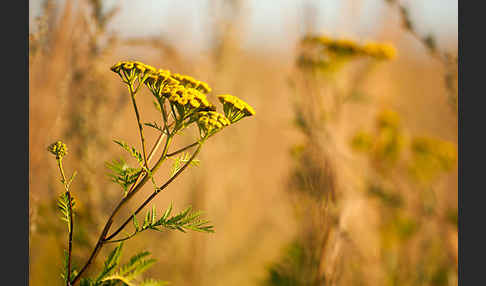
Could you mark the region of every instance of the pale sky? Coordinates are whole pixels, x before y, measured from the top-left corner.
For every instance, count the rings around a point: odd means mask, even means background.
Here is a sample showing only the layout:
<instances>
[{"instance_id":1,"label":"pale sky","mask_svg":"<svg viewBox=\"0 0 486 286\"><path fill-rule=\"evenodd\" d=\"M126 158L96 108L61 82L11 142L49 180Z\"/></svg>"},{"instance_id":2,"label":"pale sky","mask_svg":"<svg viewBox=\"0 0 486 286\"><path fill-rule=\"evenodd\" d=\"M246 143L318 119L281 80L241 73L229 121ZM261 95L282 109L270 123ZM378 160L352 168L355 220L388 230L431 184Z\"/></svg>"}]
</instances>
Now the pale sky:
<instances>
[{"instance_id":1,"label":"pale sky","mask_svg":"<svg viewBox=\"0 0 486 286\"><path fill-rule=\"evenodd\" d=\"M389 14L390 10L384 0L279 0L244 0L243 14L245 14L243 42L244 48L251 48L268 49L272 51L286 51L298 37L302 27L298 24L303 14L303 4L308 3L314 5L317 18L316 25L318 30L327 33L361 38L372 37L375 30ZM211 0L107 0L106 4L119 3L121 10L113 20L111 29L125 36L138 36L163 35L171 40L180 49L190 52L204 50L207 46L210 30L209 26L214 21L218 11L210 11L208 4ZM400 1L410 8L410 13L419 32L436 34L438 42L457 42L458 30L458 0L404 0ZM31 18L35 16L41 1L37 0L30 0L30 10ZM361 14L357 14L351 8L359 2ZM62 4L64 0L58 0Z\"/></svg>"}]
</instances>

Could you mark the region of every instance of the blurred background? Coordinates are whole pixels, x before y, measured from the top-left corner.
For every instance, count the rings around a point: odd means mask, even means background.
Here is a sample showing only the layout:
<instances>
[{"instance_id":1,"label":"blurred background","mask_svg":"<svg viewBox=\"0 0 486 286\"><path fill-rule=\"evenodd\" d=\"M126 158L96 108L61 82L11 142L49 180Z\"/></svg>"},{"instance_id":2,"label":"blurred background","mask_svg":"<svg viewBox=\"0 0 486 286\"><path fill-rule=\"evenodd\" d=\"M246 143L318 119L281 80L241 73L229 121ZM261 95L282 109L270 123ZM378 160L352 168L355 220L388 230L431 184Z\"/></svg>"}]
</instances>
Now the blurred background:
<instances>
[{"instance_id":1,"label":"blurred background","mask_svg":"<svg viewBox=\"0 0 486 286\"><path fill-rule=\"evenodd\" d=\"M277 1L263 0L109 1L95 0L41 1L29 0L29 117L30 285L61 285L62 257L66 242L66 233L56 206L57 197L62 191L56 163L45 147L57 140L65 141L69 150L64 162L67 173L78 172L72 187L77 201L77 228L74 235L74 263L79 267L86 261L107 218L123 194L118 186L110 182L105 162L121 157L131 160L112 140L123 140L139 148L138 128L126 88L109 68L119 60L136 60L207 82L213 90L208 99L216 104L216 95L227 93L240 97L255 108L257 114L225 129L206 144L199 156L200 166L189 169L153 202L158 209L164 209L173 201L176 211L191 205L215 225L215 234L188 232L143 233L125 244L125 257L147 248L158 261L146 276L169 281L174 285L457 285L457 71L458 3L452 0L327 0ZM330 51L318 46L318 60L311 58L316 47L304 45L302 40L308 35L350 40L356 45L372 42L392 44L397 56L384 60L337 53L321 57ZM150 97L140 98L143 123L159 119ZM147 186L122 215L126 215L152 191ZM196 133L187 132L177 140L180 147L191 143ZM145 129L150 147L158 136L154 130ZM98 258L95 270L111 247L106 247ZM163 179L171 166L166 166L159 176Z\"/></svg>"}]
</instances>

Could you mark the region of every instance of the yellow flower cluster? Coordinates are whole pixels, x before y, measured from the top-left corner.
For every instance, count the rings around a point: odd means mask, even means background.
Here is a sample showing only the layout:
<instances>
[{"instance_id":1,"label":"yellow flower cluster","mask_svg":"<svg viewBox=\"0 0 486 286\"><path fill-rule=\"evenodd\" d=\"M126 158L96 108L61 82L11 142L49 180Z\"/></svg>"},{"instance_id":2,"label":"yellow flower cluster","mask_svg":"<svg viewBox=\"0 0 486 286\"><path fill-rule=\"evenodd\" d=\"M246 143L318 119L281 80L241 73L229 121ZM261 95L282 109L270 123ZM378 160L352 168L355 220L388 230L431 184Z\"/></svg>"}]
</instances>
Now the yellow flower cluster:
<instances>
[{"instance_id":1,"label":"yellow flower cluster","mask_svg":"<svg viewBox=\"0 0 486 286\"><path fill-rule=\"evenodd\" d=\"M111 70L119 74L126 83L132 85L135 79L138 77L139 84L145 84L157 99L159 104L163 104L166 99L168 100L175 120L177 128L183 128L196 121L200 129L204 134L201 133L201 137L206 137L213 134L225 126L235 122L244 117L254 115L255 113L254 109L244 101L234 96L228 95L220 95L218 97L224 107L225 115L215 112L216 107L210 103L206 97L207 93L211 92L211 89L207 83L195 79L190 76L173 73L167 70L158 69L137 61L121 61L111 67Z\"/></svg>"},{"instance_id":2,"label":"yellow flower cluster","mask_svg":"<svg viewBox=\"0 0 486 286\"><path fill-rule=\"evenodd\" d=\"M377 129L375 134L371 134L363 131L357 133L351 140L351 145L354 150L369 153L374 164L380 171L384 171L396 163L405 144L404 136L400 124L400 118L397 113L389 109L385 109L378 114L376 121Z\"/></svg>"},{"instance_id":3,"label":"yellow flower cluster","mask_svg":"<svg viewBox=\"0 0 486 286\"><path fill-rule=\"evenodd\" d=\"M203 108L208 108L212 106L203 93L197 89L188 87L185 88L181 86L178 86L172 90L168 99L171 103L181 107L186 107L190 109L202 107Z\"/></svg>"},{"instance_id":4,"label":"yellow flower cluster","mask_svg":"<svg viewBox=\"0 0 486 286\"><path fill-rule=\"evenodd\" d=\"M211 93L211 89L207 83L197 80L187 75L182 75L175 73L171 75L173 76L172 77L180 82L180 84L184 86L184 87L188 87L196 89L205 94Z\"/></svg>"},{"instance_id":5,"label":"yellow flower cluster","mask_svg":"<svg viewBox=\"0 0 486 286\"><path fill-rule=\"evenodd\" d=\"M429 137L415 137L412 141L412 150L415 161L411 169L412 173L418 177L425 178L432 177L440 171L448 171L453 167L457 160L457 150L453 143Z\"/></svg>"},{"instance_id":6,"label":"yellow flower cluster","mask_svg":"<svg viewBox=\"0 0 486 286\"><path fill-rule=\"evenodd\" d=\"M393 45L385 43L379 43L369 42L362 46L362 49L363 53L369 56L379 59L392 59L396 57L396 50L393 46Z\"/></svg>"},{"instance_id":7,"label":"yellow flower cluster","mask_svg":"<svg viewBox=\"0 0 486 286\"><path fill-rule=\"evenodd\" d=\"M369 153L371 159L379 171L385 171L395 163L400 156L405 145L412 155L406 163L410 175L419 182L429 182L441 173L452 169L457 161L457 151L456 147L453 143L429 137L413 137L409 145L404 143L406 143L402 129L400 125L400 118L398 114L391 110L385 109L376 117L376 125L377 129L375 134L363 132L359 132L351 139L351 145L354 150Z\"/></svg>"},{"instance_id":8,"label":"yellow flower cluster","mask_svg":"<svg viewBox=\"0 0 486 286\"><path fill-rule=\"evenodd\" d=\"M368 56L377 59L393 59L396 55L396 50L391 44L370 42L361 45L354 41L349 39L333 39L324 35L319 36L307 36L303 38L303 43L307 43L315 45L319 45L325 47L331 54L343 56Z\"/></svg>"},{"instance_id":9,"label":"yellow flower cluster","mask_svg":"<svg viewBox=\"0 0 486 286\"><path fill-rule=\"evenodd\" d=\"M145 84L154 95L159 98L163 96L167 97L170 96L172 90L179 86L179 82L171 77L170 71L160 69L155 72L149 74L144 82Z\"/></svg>"},{"instance_id":10,"label":"yellow flower cluster","mask_svg":"<svg viewBox=\"0 0 486 286\"><path fill-rule=\"evenodd\" d=\"M394 111L389 109L383 109L378 115L376 119L377 124L378 128L387 128L396 129L399 127L400 123L400 118L398 114Z\"/></svg>"},{"instance_id":11,"label":"yellow flower cluster","mask_svg":"<svg viewBox=\"0 0 486 286\"><path fill-rule=\"evenodd\" d=\"M244 101L235 96L227 94L222 95L217 95L219 100L223 105L224 112L226 117L233 123L234 123L247 116L251 116L255 114L254 109L248 104Z\"/></svg>"},{"instance_id":12,"label":"yellow flower cluster","mask_svg":"<svg viewBox=\"0 0 486 286\"><path fill-rule=\"evenodd\" d=\"M230 125L231 123L224 115L214 111L202 111L198 113L198 117L197 122L199 127L204 133L203 137L208 137L212 135L226 126Z\"/></svg>"},{"instance_id":13,"label":"yellow flower cluster","mask_svg":"<svg viewBox=\"0 0 486 286\"><path fill-rule=\"evenodd\" d=\"M56 159L62 159L67 153L67 146L63 142L59 141L53 143L48 146L48 151L52 153L52 154L56 156Z\"/></svg>"}]
</instances>

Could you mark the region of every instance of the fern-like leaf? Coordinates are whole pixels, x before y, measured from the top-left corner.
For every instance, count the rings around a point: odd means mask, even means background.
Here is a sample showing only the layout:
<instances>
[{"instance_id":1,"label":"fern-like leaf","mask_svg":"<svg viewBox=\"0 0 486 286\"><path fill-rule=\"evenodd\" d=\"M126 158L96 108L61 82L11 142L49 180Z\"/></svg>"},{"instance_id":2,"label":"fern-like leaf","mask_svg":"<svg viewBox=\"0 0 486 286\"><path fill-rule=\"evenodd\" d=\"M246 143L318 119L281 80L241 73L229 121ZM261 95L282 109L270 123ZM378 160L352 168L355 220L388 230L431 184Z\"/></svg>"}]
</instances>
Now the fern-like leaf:
<instances>
[{"instance_id":1,"label":"fern-like leaf","mask_svg":"<svg viewBox=\"0 0 486 286\"><path fill-rule=\"evenodd\" d=\"M146 251L137 254L131 257L127 263L120 265L120 260L122 252L123 243L120 243L108 256L104 264L103 270L99 274L96 279L93 280L88 278L82 279L80 284L83 286L106 286L123 285L128 286L145 285L152 285L147 282L154 283L160 283L158 284L151 284L154 285L167 285L155 280L149 280L139 283L136 281L141 281L140 275L155 263L155 259L149 257L150 253Z\"/></svg>"},{"instance_id":2,"label":"fern-like leaf","mask_svg":"<svg viewBox=\"0 0 486 286\"><path fill-rule=\"evenodd\" d=\"M133 218L133 223L135 228L135 232L132 236L139 232L149 229L158 231L162 231L161 227L170 230L178 230L182 232L186 232L186 230L190 230L202 232L214 232L213 226L209 224L209 220L202 220L200 217L203 212L197 211L192 211L192 207L188 207L174 216L170 216L174 205L171 204L161 217L157 219L156 211L154 207L146 213L142 226L140 227L135 215Z\"/></svg>"},{"instance_id":3,"label":"fern-like leaf","mask_svg":"<svg viewBox=\"0 0 486 286\"><path fill-rule=\"evenodd\" d=\"M176 215L169 218L169 215L172 209L172 204L161 218L151 225L153 227L157 227L161 226L170 230L178 230L184 232L186 230L190 230L202 232L214 232L213 226L208 224L210 222L207 220L202 220L200 217L202 212L198 211L192 212L192 208L191 206L182 211Z\"/></svg>"},{"instance_id":4,"label":"fern-like leaf","mask_svg":"<svg viewBox=\"0 0 486 286\"><path fill-rule=\"evenodd\" d=\"M164 286L169 285L169 282L165 281L156 280L152 279L146 279L148 280L144 280L139 286Z\"/></svg>"},{"instance_id":5,"label":"fern-like leaf","mask_svg":"<svg viewBox=\"0 0 486 286\"><path fill-rule=\"evenodd\" d=\"M186 163L190 160L191 155L188 153L183 153L182 155L176 158L174 158L174 162L171 169L171 173L170 175L171 177L175 175L184 165ZM190 164L190 166L194 166L196 167L200 165L200 161L197 159L193 159Z\"/></svg>"},{"instance_id":6,"label":"fern-like leaf","mask_svg":"<svg viewBox=\"0 0 486 286\"><path fill-rule=\"evenodd\" d=\"M165 132L163 128L164 127L159 126L155 121L152 123L144 123L144 125L151 127L163 133Z\"/></svg>"},{"instance_id":7,"label":"fern-like leaf","mask_svg":"<svg viewBox=\"0 0 486 286\"><path fill-rule=\"evenodd\" d=\"M105 166L113 172L108 174L111 179L111 181L121 186L125 192L128 190L129 186L133 184L136 180L141 171L141 168L132 168L122 159L116 160L116 159L111 162L105 162Z\"/></svg>"},{"instance_id":8,"label":"fern-like leaf","mask_svg":"<svg viewBox=\"0 0 486 286\"><path fill-rule=\"evenodd\" d=\"M128 152L130 153L130 155L136 159L142 168L144 166L144 162L143 159L142 154L133 147L129 145L126 142L122 141L113 140L115 143L119 145Z\"/></svg>"},{"instance_id":9,"label":"fern-like leaf","mask_svg":"<svg viewBox=\"0 0 486 286\"><path fill-rule=\"evenodd\" d=\"M107 277L113 273L114 273L115 268L118 266L122 251L123 247L123 242L121 242L109 255L106 260L102 271L98 276L96 279L96 283L98 283L102 281Z\"/></svg>"},{"instance_id":10,"label":"fern-like leaf","mask_svg":"<svg viewBox=\"0 0 486 286\"><path fill-rule=\"evenodd\" d=\"M58 207L60 210L62 214L61 219L62 220L66 222L68 227L68 231L71 232L70 226L71 218L69 204L69 198L67 192L64 192L59 196L58 201ZM71 210L74 210L75 201L73 196L71 196ZM74 213L72 213L72 216L74 216Z\"/></svg>"}]
</instances>

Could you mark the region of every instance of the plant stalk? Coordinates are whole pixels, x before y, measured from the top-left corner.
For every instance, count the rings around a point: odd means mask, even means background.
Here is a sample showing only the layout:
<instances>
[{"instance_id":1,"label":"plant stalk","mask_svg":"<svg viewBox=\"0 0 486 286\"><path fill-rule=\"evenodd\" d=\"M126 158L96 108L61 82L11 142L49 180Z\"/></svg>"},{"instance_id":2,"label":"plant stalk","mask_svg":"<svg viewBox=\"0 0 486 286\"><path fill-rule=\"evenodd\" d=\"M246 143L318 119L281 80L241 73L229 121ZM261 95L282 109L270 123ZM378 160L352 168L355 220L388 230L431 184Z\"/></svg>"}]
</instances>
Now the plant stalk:
<instances>
[{"instance_id":1,"label":"plant stalk","mask_svg":"<svg viewBox=\"0 0 486 286\"><path fill-rule=\"evenodd\" d=\"M155 190L137 209L117 230L111 235L105 239L105 242L109 241L109 240L117 235L131 220L133 216L138 214L154 197L162 191L178 176L185 170L197 155L199 153L202 146L202 143L198 142L200 144L190 158L181 169L180 169L168 180L160 187Z\"/></svg>"},{"instance_id":2,"label":"plant stalk","mask_svg":"<svg viewBox=\"0 0 486 286\"><path fill-rule=\"evenodd\" d=\"M69 224L68 245L68 258L67 273L66 286L71 286L70 273L71 275L71 266L72 248L73 226L72 206L71 195L69 189L67 185L65 174L62 165L62 160L60 157L57 161L65 188L68 199L69 219Z\"/></svg>"}]
</instances>

